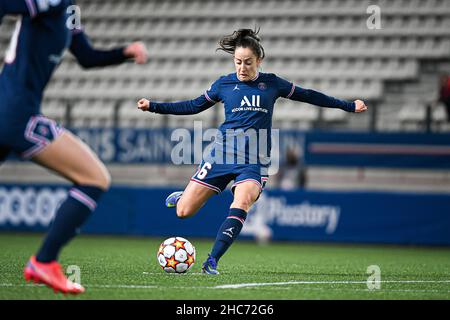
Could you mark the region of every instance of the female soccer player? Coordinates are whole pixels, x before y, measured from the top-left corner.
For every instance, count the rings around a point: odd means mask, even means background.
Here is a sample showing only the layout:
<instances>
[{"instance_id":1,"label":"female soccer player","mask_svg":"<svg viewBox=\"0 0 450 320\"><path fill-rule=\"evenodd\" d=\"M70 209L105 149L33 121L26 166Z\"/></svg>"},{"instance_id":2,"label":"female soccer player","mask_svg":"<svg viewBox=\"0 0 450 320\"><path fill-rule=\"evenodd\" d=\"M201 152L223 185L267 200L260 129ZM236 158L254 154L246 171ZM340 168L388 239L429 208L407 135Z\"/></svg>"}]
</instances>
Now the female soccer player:
<instances>
[{"instance_id":1,"label":"female soccer player","mask_svg":"<svg viewBox=\"0 0 450 320\"><path fill-rule=\"evenodd\" d=\"M68 47L82 66L86 68L119 64L132 57L139 64L147 62L147 51L142 43L136 42L127 46L104 51L93 49L83 31L79 29L70 30L68 20L72 11L68 7L74 3L69 0L0 0L0 23L4 15L12 14L20 16L5 58L5 64L0 76L0 163L12 151L19 155L55 172L71 181L75 185L70 190L67 198L58 209L47 236L36 255L31 257L24 270L25 279L45 284L57 291L74 294L84 292L84 287L70 281L65 277L57 260L61 248L75 236L79 228L95 208L100 197L110 186L110 177L106 168L93 152L79 139L53 121L40 114L40 107L44 89L56 67L60 63L64 50Z\"/></svg>"},{"instance_id":2,"label":"female soccer player","mask_svg":"<svg viewBox=\"0 0 450 320\"><path fill-rule=\"evenodd\" d=\"M174 192L165 200L168 207L176 207L177 216L181 218L192 217L212 195L221 193L230 181L235 180L231 188L235 198L230 207L229 214L219 230L211 252L201 268L203 272L209 274L218 274L217 263L239 234L249 210L262 191L268 178L267 170L268 161L255 150L252 135L260 139L257 145L264 142L270 151L270 132L275 100L281 97L312 104L323 107L339 108L349 112L362 112L368 109L362 100L352 102L342 101L315 91L302 88L273 74L257 72L265 54L257 33L249 29L241 29L221 39L218 48L234 56L235 73L220 77L204 94L193 100L170 103L160 103L143 99L138 100L138 109L163 114L194 114L204 111L220 101L224 103L225 113L225 120L219 129L219 133L211 152L207 158L203 160L198 169L183 192ZM236 138L244 142L240 147L235 142ZM269 131L269 135L264 135L264 130ZM258 161L249 161L256 156Z\"/></svg>"}]
</instances>

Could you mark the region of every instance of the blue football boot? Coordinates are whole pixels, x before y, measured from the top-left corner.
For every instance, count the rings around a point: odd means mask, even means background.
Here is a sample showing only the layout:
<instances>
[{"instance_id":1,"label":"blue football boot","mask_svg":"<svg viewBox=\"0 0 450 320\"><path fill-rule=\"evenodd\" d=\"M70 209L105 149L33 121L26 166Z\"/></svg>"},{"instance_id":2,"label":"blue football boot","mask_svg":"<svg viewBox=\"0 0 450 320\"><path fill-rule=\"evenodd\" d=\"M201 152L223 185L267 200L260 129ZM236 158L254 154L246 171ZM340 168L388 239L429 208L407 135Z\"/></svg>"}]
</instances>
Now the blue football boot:
<instances>
[{"instance_id":1,"label":"blue football boot","mask_svg":"<svg viewBox=\"0 0 450 320\"><path fill-rule=\"evenodd\" d=\"M166 207L171 208L176 207L176 205L181 196L182 196L183 192L184 191L178 191L172 193L167 197L165 201Z\"/></svg>"},{"instance_id":2,"label":"blue football boot","mask_svg":"<svg viewBox=\"0 0 450 320\"><path fill-rule=\"evenodd\" d=\"M217 268L217 263L215 258L213 258L209 253L208 256L207 260L203 263L202 268L202 273L214 275L218 275L220 273L216 270Z\"/></svg>"}]
</instances>

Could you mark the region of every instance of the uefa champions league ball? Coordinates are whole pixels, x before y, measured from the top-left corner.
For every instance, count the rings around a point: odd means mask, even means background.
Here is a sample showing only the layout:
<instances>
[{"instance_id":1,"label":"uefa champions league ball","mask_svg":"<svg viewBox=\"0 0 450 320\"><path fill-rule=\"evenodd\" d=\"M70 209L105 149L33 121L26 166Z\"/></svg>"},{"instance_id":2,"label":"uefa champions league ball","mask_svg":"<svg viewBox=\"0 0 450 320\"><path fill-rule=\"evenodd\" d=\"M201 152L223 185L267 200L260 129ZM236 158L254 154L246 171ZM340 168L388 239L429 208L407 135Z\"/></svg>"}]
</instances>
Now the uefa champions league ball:
<instances>
[{"instance_id":1,"label":"uefa champions league ball","mask_svg":"<svg viewBox=\"0 0 450 320\"><path fill-rule=\"evenodd\" d=\"M184 273L188 271L194 264L196 255L195 247L186 239L181 237L171 237L162 242L158 250L157 257L158 262L161 267L165 272L172 273Z\"/></svg>"}]
</instances>

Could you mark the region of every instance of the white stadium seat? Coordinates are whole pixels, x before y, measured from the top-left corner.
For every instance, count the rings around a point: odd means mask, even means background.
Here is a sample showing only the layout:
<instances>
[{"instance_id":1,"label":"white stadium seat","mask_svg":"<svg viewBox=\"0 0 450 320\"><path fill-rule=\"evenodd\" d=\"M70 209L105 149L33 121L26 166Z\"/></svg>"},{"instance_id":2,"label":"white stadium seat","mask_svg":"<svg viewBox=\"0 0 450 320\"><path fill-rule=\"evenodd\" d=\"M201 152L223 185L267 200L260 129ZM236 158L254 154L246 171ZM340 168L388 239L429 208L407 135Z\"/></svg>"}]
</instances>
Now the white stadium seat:
<instances>
[{"instance_id":1,"label":"white stadium seat","mask_svg":"<svg viewBox=\"0 0 450 320\"><path fill-rule=\"evenodd\" d=\"M376 2L382 9L381 30L367 28L368 15L365 10L374 2L369 0L202 0L182 1L137 0L121 1L79 0L83 24L94 46L109 47L140 39L149 47L150 61L144 66L129 64L107 69L83 70L69 53L65 54L63 61L49 85L45 95L46 103L43 107L48 114L63 120L66 114L65 107L56 107L63 100L83 105L89 100L96 106L106 99L121 105L132 103L143 96L162 101L192 99L203 93L220 75L233 72L231 55L215 51L220 37L242 27L260 27L262 40L267 54L262 72L273 72L302 86L318 90L343 99L363 99L377 102L381 114L391 106L387 92L393 82L400 83L408 99L418 101L423 97L423 92L429 90L421 76L422 61L438 62L450 58L450 2L446 0L381 0ZM115 110L104 113L112 120L102 120L95 108L72 112L76 125L112 125ZM0 28L0 48L6 48L14 26L14 19L7 17ZM134 125L148 126L147 122L138 117L131 116L120 107L118 117L118 126ZM323 121L341 121L342 113L327 110L323 115ZM317 119L308 112L299 117L310 127ZM213 114L206 113L197 116L212 125ZM275 106L280 115L278 121L283 122L286 106ZM397 121L408 122L409 110L405 109ZM166 123L171 126L176 123L189 124L189 120L171 119ZM164 122L151 122L159 127ZM92 121L85 120L89 116L93 117ZM293 124L286 120L287 127Z\"/></svg>"}]
</instances>

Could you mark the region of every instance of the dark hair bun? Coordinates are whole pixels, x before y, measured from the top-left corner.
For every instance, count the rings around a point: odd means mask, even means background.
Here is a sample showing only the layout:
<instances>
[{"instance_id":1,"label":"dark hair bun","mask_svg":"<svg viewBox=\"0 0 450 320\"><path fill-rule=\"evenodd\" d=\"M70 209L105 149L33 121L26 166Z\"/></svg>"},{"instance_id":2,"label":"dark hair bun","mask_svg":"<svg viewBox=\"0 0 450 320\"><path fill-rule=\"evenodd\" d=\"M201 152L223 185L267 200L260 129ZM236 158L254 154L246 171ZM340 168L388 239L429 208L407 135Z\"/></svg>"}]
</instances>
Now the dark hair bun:
<instances>
[{"instance_id":1,"label":"dark hair bun","mask_svg":"<svg viewBox=\"0 0 450 320\"><path fill-rule=\"evenodd\" d=\"M257 30L247 29L240 29L233 32L233 34L223 37L220 41L218 50L222 50L228 53L233 54L237 47L247 47L251 48L257 57L262 59L265 55L264 50L260 43L260 39L258 35L259 31L259 27Z\"/></svg>"},{"instance_id":2,"label":"dark hair bun","mask_svg":"<svg viewBox=\"0 0 450 320\"><path fill-rule=\"evenodd\" d=\"M257 34L258 34L259 30L255 31L251 29L240 29L234 32L234 35L235 33L237 39L242 39L246 37L249 37L259 42L260 42L260 39Z\"/></svg>"}]
</instances>

